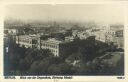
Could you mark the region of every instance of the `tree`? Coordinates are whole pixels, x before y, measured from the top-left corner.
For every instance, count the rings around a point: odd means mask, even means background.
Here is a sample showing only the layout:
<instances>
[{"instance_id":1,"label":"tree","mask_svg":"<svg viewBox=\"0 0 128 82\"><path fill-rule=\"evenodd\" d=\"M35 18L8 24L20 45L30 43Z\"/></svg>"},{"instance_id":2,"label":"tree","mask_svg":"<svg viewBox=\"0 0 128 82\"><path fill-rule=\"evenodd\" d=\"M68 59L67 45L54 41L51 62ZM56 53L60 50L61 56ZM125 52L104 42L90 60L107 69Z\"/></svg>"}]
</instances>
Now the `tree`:
<instances>
[{"instance_id":1,"label":"tree","mask_svg":"<svg viewBox=\"0 0 128 82\"><path fill-rule=\"evenodd\" d=\"M20 59L19 64L19 70L23 71L27 71L25 70L29 69L29 65L25 59Z\"/></svg>"},{"instance_id":2,"label":"tree","mask_svg":"<svg viewBox=\"0 0 128 82\"><path fill-rule=\"evenodd\" d=\"M79 53L74 53L72 54L68 57L67 57L65 61L69 63L72 63L76 60L81 60L81 54Z\"/></svg>"},{"instance_id":3,"label":"tree","mask_svg":"<svg viewBox=\"0 0 128 82\"><path fill-rule=\"evenodd\" d=\"M71 66L69 64L65 63L62 63L57 66L60 67L61 71L62 74L67 75L72 75Z\"/></svg>"},{"instance_id":4,"label":"tree","mask_svg":"<svg viewBox=\"0 0 128 82\"><path fill-rule=\"evenodd\" d=\"M61 68L57 66L59 65L55 64L51 64L53 65L49 66L48 70L48 74L53 75L60 75L61 73Z\"/></svg>"},{"instance_id":5,"label":"tree","mask_svg":"<svg viewBox=\"0 0 128 82\"><path fill-rule=\"evenodd\" d=\"M18 54L14 53L10 53L9 55L9 59L10 63L9 61L11 69L12 70L16 70L18 67L20 58Z\"/></svg>"},{"instance_id":6,"label":"tree","mask_svg":"<svg viewBox=\"0 0 128 82\"><path fill-rule=\"evenodd\" d=\"M41 68L39 68L39 65L40 61L34 61L31 65L31 66L29 70L29 74L32 75L39 75L41 72Z\"/></svg>"}]
</instances>

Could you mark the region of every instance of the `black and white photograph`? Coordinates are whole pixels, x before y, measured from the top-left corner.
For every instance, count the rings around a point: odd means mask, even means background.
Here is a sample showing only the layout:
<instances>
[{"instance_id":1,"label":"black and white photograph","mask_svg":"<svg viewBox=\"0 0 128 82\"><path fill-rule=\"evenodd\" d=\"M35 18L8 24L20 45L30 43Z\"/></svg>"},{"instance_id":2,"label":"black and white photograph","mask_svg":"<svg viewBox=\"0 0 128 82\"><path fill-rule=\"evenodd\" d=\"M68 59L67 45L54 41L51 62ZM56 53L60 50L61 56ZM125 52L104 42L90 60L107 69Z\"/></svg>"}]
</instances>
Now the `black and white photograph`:
<instances>
[{"instance_id":1,"label":"black and white photograph","mask_svg":"<svg viewBox=\"0 0 128 82\"><path fill-rule=\"evenodd\" d=\"M112 4L55 4L57 5L49 4L10 4L5 6L4 29L4 34L3 41L4 39L3 52L3 67L4 71L3 72L4 76L34 76L55 75L59 75L80 76L124 76L125 67L124 64L125 59L124 56L125 49L124 48L124 8L122 5Z\"/></svg>"}]
</instances>

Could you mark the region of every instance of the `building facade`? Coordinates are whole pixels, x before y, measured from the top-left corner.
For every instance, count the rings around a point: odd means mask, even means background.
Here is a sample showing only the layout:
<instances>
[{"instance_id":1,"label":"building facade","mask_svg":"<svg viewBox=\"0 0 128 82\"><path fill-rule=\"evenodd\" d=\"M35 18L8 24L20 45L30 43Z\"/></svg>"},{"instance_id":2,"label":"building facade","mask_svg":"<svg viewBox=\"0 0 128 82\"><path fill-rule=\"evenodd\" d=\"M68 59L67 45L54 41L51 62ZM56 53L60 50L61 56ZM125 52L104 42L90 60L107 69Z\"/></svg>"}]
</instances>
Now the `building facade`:
<instances>
[{"instance_id":1,"label":"building facade","mask_svg":"<svg viewBox=\"0 0 128 82\"><path fill-rule=\"evenodd\" d=\"M70 52L74 52L72 50L75 48L73 42L74 41L64 41L66 40L62 41L56 40L55 38L51 38L47 40L41 40L41 49L48 49L55 55L53 56L58 56L66 54Z\"/></svg>"},{"instance_id":2,"label":"building facade","mask_svg":"<svg viewBox=\"0 0 128 82\"><path fill-rule=\"evenodd\" d=\"M36 47L37 41L36 37L31 35L18 35L20 36L16 36L16 43L20 45L21 46L23 46L27 48L31 48Z\"/></svg>"},{"instance_id":3,"label":"building facade","mask_svg":"<svg viewBox=\"0 0 128 82\"><path fill-rule=\"evenodd\" d=\"M41 48L44 49L49 49L54 55L55 56L59 56L59 45L61 42L62 41L58 41L54 39L49 39L47 40L41 40Z\"/></svg>"}]
</instances>

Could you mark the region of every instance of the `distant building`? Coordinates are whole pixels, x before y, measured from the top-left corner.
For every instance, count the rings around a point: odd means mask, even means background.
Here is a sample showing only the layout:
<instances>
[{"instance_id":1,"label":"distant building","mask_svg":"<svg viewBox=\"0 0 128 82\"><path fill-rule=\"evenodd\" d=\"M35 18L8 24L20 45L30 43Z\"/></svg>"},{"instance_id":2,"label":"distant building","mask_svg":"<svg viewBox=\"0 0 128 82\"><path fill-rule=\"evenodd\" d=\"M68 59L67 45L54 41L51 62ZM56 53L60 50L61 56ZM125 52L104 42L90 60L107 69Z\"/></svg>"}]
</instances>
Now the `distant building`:
<instances>
[{"instance_id":1,"label":"distant building","mask_svg":"<svg viewBox=\"0 0 128 82\"><path fill-rule=\"evenodd\" d=\"M72 36L75 37L77 36L78 32L78 30L72 30Z\"/></svg>"},{"instance_id":2,"label":"distant building","mask_svg":"<svg viewBox=\"0 0 128 82\"><path fill-rule=\"evenodd\" d=\"M95 36L95 39L100 41L105 42L105 33L102 31L95 31L94 33L93 31L91 35Z\"/></svg>"},{"instance_id":3,"label":"distant building","mask_svg":"<svg viewBox=\"0 0 128 82\"><path fill-rule=\"evenodd\" d=\"M18 34L18 30L16 29L4 29L4 34L7 34L14 35Z\"/></svg>"},{"instance_id":4,"label":"distant building","mask_svg":"<svg viewBox=\"0 0 128 82\"><path fill-rule=\"evenodd\" d=\"M118 48L120 48L124 49L124 38L122 37L115 37L114 40L114 44L117 45Z\"/></svg>"},{"instance_id":5,"label":"distant building","mask_svg":"<svg viewBox=\"0 0 128 82\"><path fill-rule=\"evenodd\" d=\"M119 30L117 31L116 31L115 35L116 33L116 37L123 37L123 30Z\"/></svg>"},{"instance_id":6,"label":"distant building","mask_svg":"<svg viewBox=\"0 0 128 82\"><path fill-rule=\"evenodd\" d=\"M20 36L16 36L16 43L20 45L21 46L23 46L27 48L31 48L36 47L37 41L37 37L34 35L18 35Z\"/></svg>"},{"instance_id":7,"label":"distant building","mask_svg":"<svg viewBox=\"0 0 128 82\"><path fill-rule=\"evenodd\" d=\"M112 30L110 30L106 32L105 35L106 40L104 41L107 43L114 42L114 38L116 33L116 31Z\"/></svg>"},{"instance_id":8,"label":"distant building","mask_svg":"<svg viewBox=\"0 0 128 82\"><path fill-rule=\"evenodd\" d=\"M116 24L118 25L110 25L110 30L116 30L114 31L123 30L124 29L124 25L120 25Z\"/></svg>"},{"instance_id":9,"label":"distant building","mask_svg":"<svg viewBox=\"0 0 128 82\"><path fill-rule=\"evenodd\" d=\"M110 43L114 43L114 45L115 45L119 48L123 48L124 46L123 30L123 25L104 25L100 27L100 30L95 30L91 29L93 30L90 29L86 31L91 35L94 35L96 40L98 40L109 44Z\"/></svg>"},{"instance_id":10,"label":"distant building","mask_svg":"<svg viewBox=\"0 0 128 82\"><path fill-rule=\"evenodd\" d=\"M88 32L84 31L82 31L74 30L72 33L73 38L74 37L77 37L82 40L83 39L85 39L89 37L90 36Z\"/></svg>"},{"instance_id":11,"label":"distant building","mask_svg":"<svg viewBox=\"0 0 128 82\"><path fill-rule=\"evenodd\" d=\"M66 42L70 41L74 41L74 37L72 36L67 36L66 38L65 36L65 41L68 41Z\"/></svg>"},{"instance_id":12,"label":"distant building","mask_svg":"<svg viewBox=\"0 0 128 82\"><path fill-rule=\"evenodd\" d=\"M124 48L124 43L123 30L111 30L107 32L106 33L105 37L106 35L106 43L110 43L111 42L115 44L113 45L115 45L119 48Z\"/></svg>"},{"instance_id":13,"label":"distant building","mask_svg":"<svg viewBox=\"0 0 128 82\"><path fill-rule=\"evenodd\" d=\"M77 35L77 37L79 37L81 39L85 39L89 37L90 35L85 31L81 32L80 31Z\"/></svg>"}]
</instances>

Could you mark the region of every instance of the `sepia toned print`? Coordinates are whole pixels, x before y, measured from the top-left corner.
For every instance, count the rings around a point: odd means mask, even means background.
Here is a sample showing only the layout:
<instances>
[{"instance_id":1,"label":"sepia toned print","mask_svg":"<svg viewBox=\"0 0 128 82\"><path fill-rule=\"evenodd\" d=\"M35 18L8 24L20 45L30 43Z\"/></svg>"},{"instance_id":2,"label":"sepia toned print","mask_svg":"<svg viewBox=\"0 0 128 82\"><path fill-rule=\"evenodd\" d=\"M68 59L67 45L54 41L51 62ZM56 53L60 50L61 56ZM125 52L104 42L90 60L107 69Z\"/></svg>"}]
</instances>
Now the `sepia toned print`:
<instances>
[{"instance_id":1,"label":"sepia toned print","mask_svg":"<svg viewBox=\"0 0 128 82\"><path fill-rule=\"evenodd\" d=\"M124 18L124 14L123 7L119 5L103 4L91 4L77 5L73 4L63 5L54 5L32 4L19 4L15 5L6 5L6 16L4 22L4 76L13 75L17 76L26 75L75 75L90 76L99 75L103 76L108 75L124 75Z\"/></svg>"}]
</instances>

